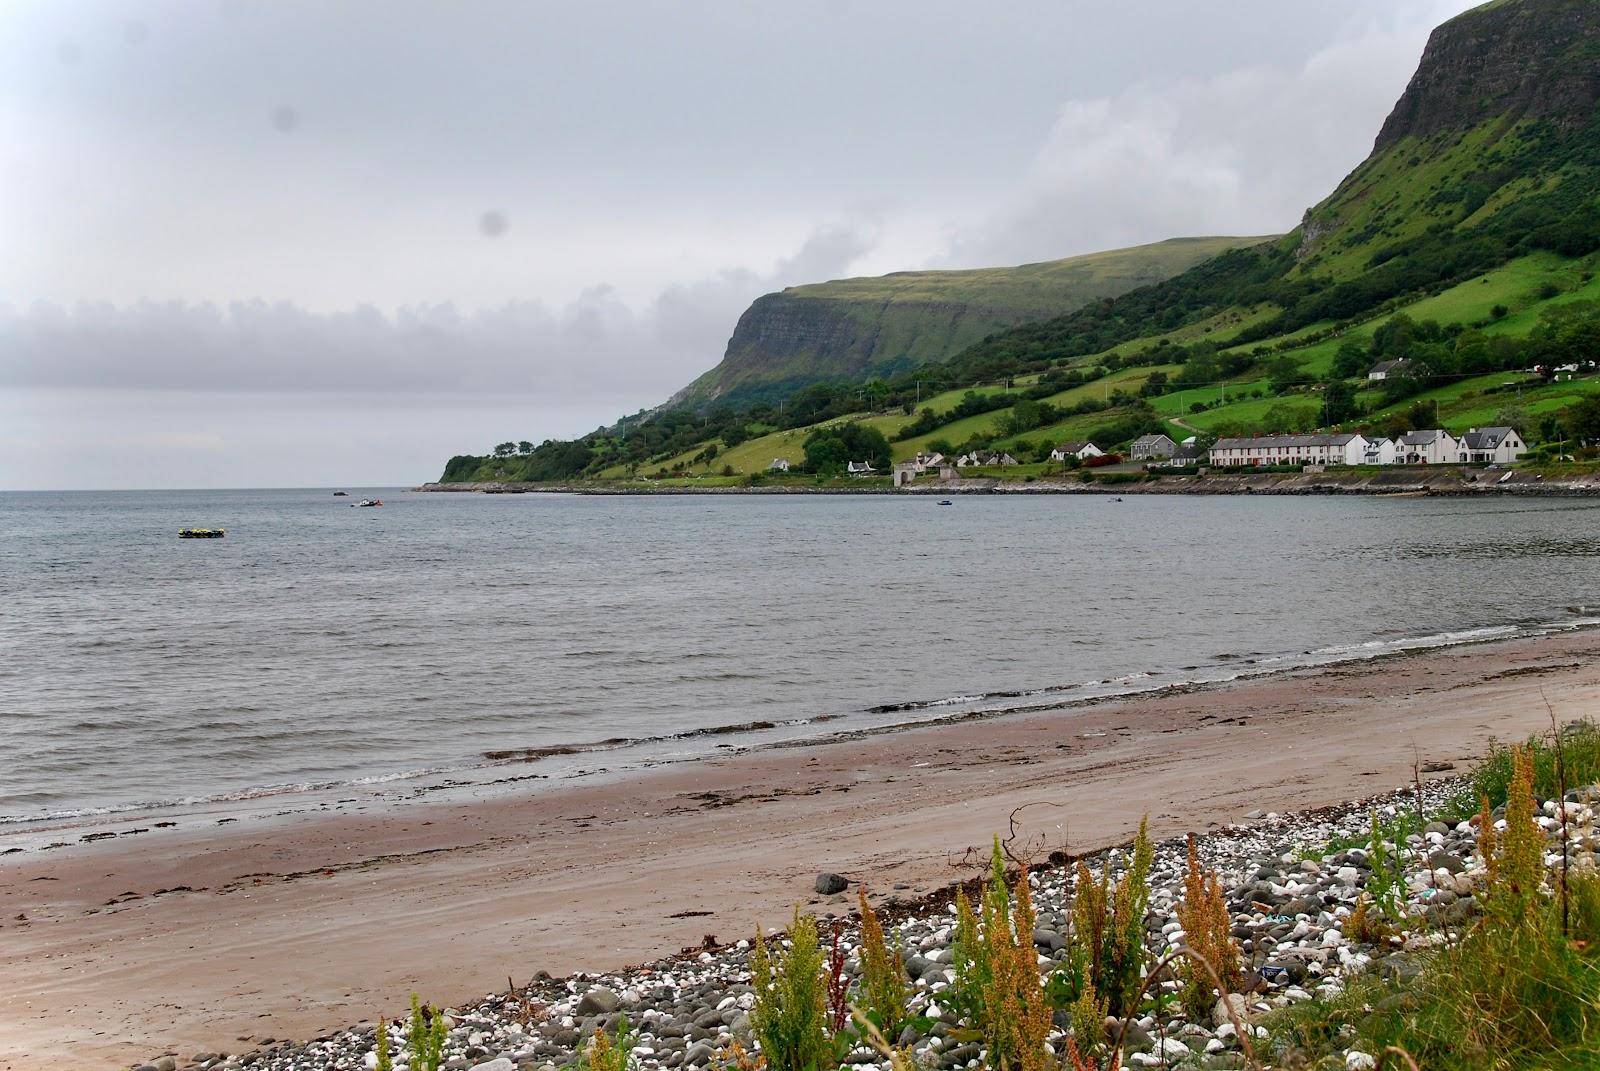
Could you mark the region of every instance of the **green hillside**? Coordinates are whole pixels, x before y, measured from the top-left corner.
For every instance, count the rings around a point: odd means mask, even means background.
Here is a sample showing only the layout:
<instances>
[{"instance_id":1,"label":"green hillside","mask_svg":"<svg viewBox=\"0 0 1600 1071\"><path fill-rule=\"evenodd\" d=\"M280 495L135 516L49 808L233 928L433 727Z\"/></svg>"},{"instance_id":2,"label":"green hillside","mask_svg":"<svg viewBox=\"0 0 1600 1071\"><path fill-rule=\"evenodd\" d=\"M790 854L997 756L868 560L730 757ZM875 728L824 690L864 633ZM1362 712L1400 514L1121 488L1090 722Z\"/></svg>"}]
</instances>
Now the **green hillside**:
<instances>
[{"instance_id":1,"label":"green hillside","mask_svg":"<svg viewBox=\"0 0 1600 1071\"><path fill-rule=\"evenodd\" d=\"M1070 310L1167 279L1227 249L1271 240L1265 238L1179 238L1157 244L1014 267L951 271L919 271L798 286L758 299L738 321L723 360L672 399L669 405L700 409L714 402L736 405L779 398L801 386L827 379L854 382L891 376L948 358L990 334L1024 322Z\"/></svg>"},{"instance_id":2,"label":"green hillside","mask_svg":"<svg viewBox=\"0 0 1600 1071\"><path fill-rule=\"evenodd\" d=\"M1458 17L1436 30L1413 80L1362 165L1282 239L1226 249L1165 280L983 336L946 359L864 382L818 372L795 347L790 386L768 400L640 416L577 443L547 443L527 457L453 458L448 478L555 478L579 475L755 473L780 457L817 466L834 466L842 446L888 460L932 448L1047 451L1053 440L1090 438L1110 450L1151 429L1182 436L1283 432L1336 427L1394 434L1412 427L1513 423L1536 444L1600 440L1600 392L1592 363L1600 353L1600 8L1589 0L1501 0ZM905 302L885 301L883 338L910 339L927 330L949 337L949 323L928 312L930 287L955 287L972 303L1002 284L981 272L844 281L788 291L788 302L863 304L882 287L903 287ZM1404 373L1378 383L1366 375L1379 360L1407 360ZM1013 278L1018 292L1044 292Z\"/></svg>"}]
</instances>

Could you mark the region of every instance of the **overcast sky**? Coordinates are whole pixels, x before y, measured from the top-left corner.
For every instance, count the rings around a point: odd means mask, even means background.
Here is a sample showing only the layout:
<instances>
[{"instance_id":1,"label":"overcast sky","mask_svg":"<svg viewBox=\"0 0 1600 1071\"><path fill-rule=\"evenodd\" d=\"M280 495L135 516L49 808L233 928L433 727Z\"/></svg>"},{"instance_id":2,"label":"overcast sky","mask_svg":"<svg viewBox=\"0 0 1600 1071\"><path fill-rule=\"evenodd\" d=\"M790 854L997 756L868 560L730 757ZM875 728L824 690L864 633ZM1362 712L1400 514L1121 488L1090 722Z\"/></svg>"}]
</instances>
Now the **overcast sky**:
<instances>
[{"instance_id":1,"label":"overcast sky","mask_svg":"<svg viewBox=\"0 0 1600 1071\"><path fill-rule=\"evenodd\" d=\"M450 454L482 451L500 439L568 438L663 399L719 360L737 316L754 296L788 284L912 268L1012 264L1187 235L1286 231L1363 156L1416 65L1429 30L1473 0L991 0L677 0L370 0L8 0L0 6L0 488L393 485L435 478Z\"/></svg>"}]
</instances>

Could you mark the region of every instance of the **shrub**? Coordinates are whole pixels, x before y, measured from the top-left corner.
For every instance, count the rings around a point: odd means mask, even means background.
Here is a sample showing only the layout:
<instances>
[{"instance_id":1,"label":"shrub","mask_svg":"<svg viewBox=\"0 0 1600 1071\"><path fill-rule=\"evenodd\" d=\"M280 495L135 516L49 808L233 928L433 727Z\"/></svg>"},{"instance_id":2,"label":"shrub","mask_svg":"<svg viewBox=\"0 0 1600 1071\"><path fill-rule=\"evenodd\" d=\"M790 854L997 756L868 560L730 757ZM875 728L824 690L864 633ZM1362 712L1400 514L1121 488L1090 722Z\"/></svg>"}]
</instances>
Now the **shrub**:
<instances>
[{"instance_id":1,"label":"shrub","mask_svg":"<svg viewBox=\"0 0 1600 1071\"><path fill-rule=\"evenodd\" d=\"M448 1029L441 1009L421 1004L417 994L413 993L411 999L411 1016L408 1035L409 1065L412 1071L438 1071L442 1062L443 1047L448 1036Z\"/></svg>"},{"instance_id":2,"label":"shrub","mask_svg":"<svg viewBox=\"0 0 1600 1071\"><path fill-rule=\"evenodd\" d=\"M984 924L990 979L985 991L979 1025L986 1041L988 1066L998 1071L1043 1071L1049 1062L1045 1045L1052 1023L1051 1011L1044 998L1033 941L1035 919L1026 868L1020 869L1013 889L1014 905L1005 890L1003 862L996 837L990 890L985 899Z\"/></svg>"},{"instance_id":3,"label":"shrub","mask_svg":"<svg viewBox=\"0 0 1600 1071\"><path fill-rule=\"evenodd\" d=\"M597 1028L591 1040L580 1052L579 1067L584 1071L627 1071L632 1061L631 1053L635 1039L629 1032L627 1020L625 1016L619 1018L615 1044L602 1029Z\"/></svg>"},{"instance_id":4,"label":"shrub","mask_svg":"<svg viewBox=\"0 0 1600 1071\"><path fill-rule=\"evenodd\" d=\"M1272 1024L1278 1049L1300 1057L1343 1052L1355 1040L1364 1051L1381 1052L1394 1045L1407 1050L1421 1066L1442 1071L1487 1071L1505 1068L1593 1067L1600 1052L1600 963L1592 949L1600 934L1600 879L1587 872L1570 879L1568 933L1564 933L1558 900L1543 895L1545 836L1534 818L1535 760L1530 747L1509 749L1510 773L1503 834L1495 830L1487 797L1481 801L1479 851L1487 872L1477 893L1486 911L1478 925L1422 957L1422 971L1398 992L1374 976L1355 977L1344 995L1331 1002L1309 1002L1276 1018Z\"/></svg>"},{"instance_id":5,"label":"shrub","mask_svg":"<svg viewBox=\"0 0 1600 1071\"><path fill-rule=\"evenodd\" d=\"M861 918L861 965L860 1000L870 1021L889 1038L897 1038L906 1021L909 984L903 958L898 949L890 951L881 925L869 902L864 888L858 887Z\"/></svg>"},{"instance_id":6,"label":"shrub","mask_svg":"<svg viewBox=\"0 0 1600 1071\"><path fill-rule=\"evenodd\" d=\"M1182 1002L1192 1020L1210 1012L1214 989L1213 972L1229 992L1237 992L1243 980L1238 951L1231 934L1231 920L1216 872L1202 867L1199 859L1196 840L1192 832L1188 838L1187 868L1185 872L1183 902L1177 907L1177 918L1185 933L1185 943L1211 970L1187 958L1181 962Z\"/></svg>"},{"instance_id":7,"label":"shrub","mask_svg":"<svg viewBox=\"0 0 1600 1071\"><path fill-rule=\"evenodd\" d=\"M1098 878L1080 860L1072 912L1071 941L1065 974L1054 980L1054 990L1075 1003L1087 990L1108 1015L1125 1016L1138 992L1146 954L1143 937L1149 899L1149 873L1154 851L1148 835L1147 818L1142 819L1127 870L1112 884L1112 864L1109 859Z\"/></svg>"},{"instance_id":8,"label":"shrub","mask_svg":"<svg viewBox=\"0 0 1600 1071\"><path fill-rule=\"evenodd\" d=\"M779 954L774 962L758 932L751 963L755 1004L751 1014L752 1031L761 1045L769 1071L829 1071L834 1066L833 1051L826 1034L826 986L815 918L801 913L797 905L790 931L790 947Z\"/></svg>"},{"instance_id":9,"label":"shrub","mask_svg":"<svg viewBox=\"0 0 1600 1071\"><path fill-rule=\"evenodd\" d=\"M1044 1044L1051 1027L1051 1010L1043 991L1033 944L1034 916L1026 870L1020 871L1012 890L1007 890L1003 857L996 837L991 860L991 871L983 896L981 925L963 891L958 891L956 930L953 943L955 981L947 991L952 1003L983 1038L988 1048L987 1065L997 1071L1043 1071L1049 1058Z\"/></svg>"},{"instance_id":10,"label":"shrub","mask_svg":"<svg viewBox=\"0 0 1600 1071\"><path fill-rule=\"evenodd\" d=\"M1600 724L1586 718L1569 724L1562 729L1561 740L1567 784L1572 785L1600 782ZM1480 797L1487 797L1492 808L1508 802L1508 791L1513 775L1513 755L1517 747L1495 742L1485 758L1473 771L1470 800L1457 802L1457 817L1464 818ZM1540 737L1531 737L1520 746L1528 752L1532 767L1532 790L1543 799L1556 795L1559 784L1556 749L1552 743Z\"/></svg>"},{"instance_id":11,"label":"shrub","mask_svg":"<svg viewBox=\"0 0 1600 1071\"><path fill-rule=\"evenodd\" d=\"M375 1036L375 1071L392 1071L392 1063L391 1059L387 1025L385 1019L380 1015Z\"/></svg>"}]
</instances>

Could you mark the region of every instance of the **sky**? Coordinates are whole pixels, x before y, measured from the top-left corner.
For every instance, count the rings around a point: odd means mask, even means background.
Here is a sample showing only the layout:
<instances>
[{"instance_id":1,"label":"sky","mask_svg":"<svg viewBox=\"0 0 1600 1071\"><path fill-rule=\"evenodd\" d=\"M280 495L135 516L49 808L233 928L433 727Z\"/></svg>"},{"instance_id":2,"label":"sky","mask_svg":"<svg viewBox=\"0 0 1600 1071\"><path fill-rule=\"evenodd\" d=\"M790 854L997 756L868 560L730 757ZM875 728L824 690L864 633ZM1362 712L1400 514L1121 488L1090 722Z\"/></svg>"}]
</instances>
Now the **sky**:
<instances>
[{"instance_id":1,"label":"sky","mask_svg":"<svg viewBox=\"0 0 1600 1071\"><path fill-rule=\"evenodd\" d=\"M498 441L573 437L660 402L718 361L740 312L758 295L793 284L908 269L1016 264L1182 236L1286 232L1363 157L1416 66L1430 30L1475 0L991 0L677 0L5 0L0 5L0 489L410 485L436 477L451 454L484 452Z\"/></svg>"}]
</instances>

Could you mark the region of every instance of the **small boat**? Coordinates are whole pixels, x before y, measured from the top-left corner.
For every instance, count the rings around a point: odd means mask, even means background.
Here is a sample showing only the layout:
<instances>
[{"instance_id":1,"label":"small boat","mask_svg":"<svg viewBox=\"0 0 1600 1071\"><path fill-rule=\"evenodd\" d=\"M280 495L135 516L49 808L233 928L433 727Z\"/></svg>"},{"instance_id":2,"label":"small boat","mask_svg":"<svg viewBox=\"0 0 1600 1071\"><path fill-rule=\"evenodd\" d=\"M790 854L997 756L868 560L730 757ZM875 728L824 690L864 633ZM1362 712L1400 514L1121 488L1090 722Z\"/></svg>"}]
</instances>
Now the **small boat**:
<instances>
[{"instance_id":1,"label":"small boat","mask_svg":"<svg viewBox=\"0 0 1600 1071\"><path fill-rule=\"evenodd\" d=\"M954 504L950 499L940 500L937 504L940 506L950 506Z\"/></svg>"},{"instance_id":2,"label":"small boat","mask_svg":"<svg viewBox=\"0 0 1600 1071\"><path fill-rule=\"evenodd\" d=\"M359 502L354 504L353 503L351 508L368 507L380 507L384 505L381 499L364 499Z\"/></svg>"},{"instance_id":3,"label":"small boat","mask_svg":"<svg viewBox=\"0 0 1600 1071\"><path fill-rule=\"evenodd\" d=\"M348 497L348 493L342 490L338 490L333 492L333 497Z\"/></svg>"},{"instance_id":4,"label":"small boat","mask_svg":"<svg viewBox=\"0 0 1600 1071\"><path fill-rule=\"evenodd\" d=\"M221 538L225 537L225 530L220 528L184 528L179 531L179 537L186 539L200 539Z\"/></svg>"}]
</instances>

